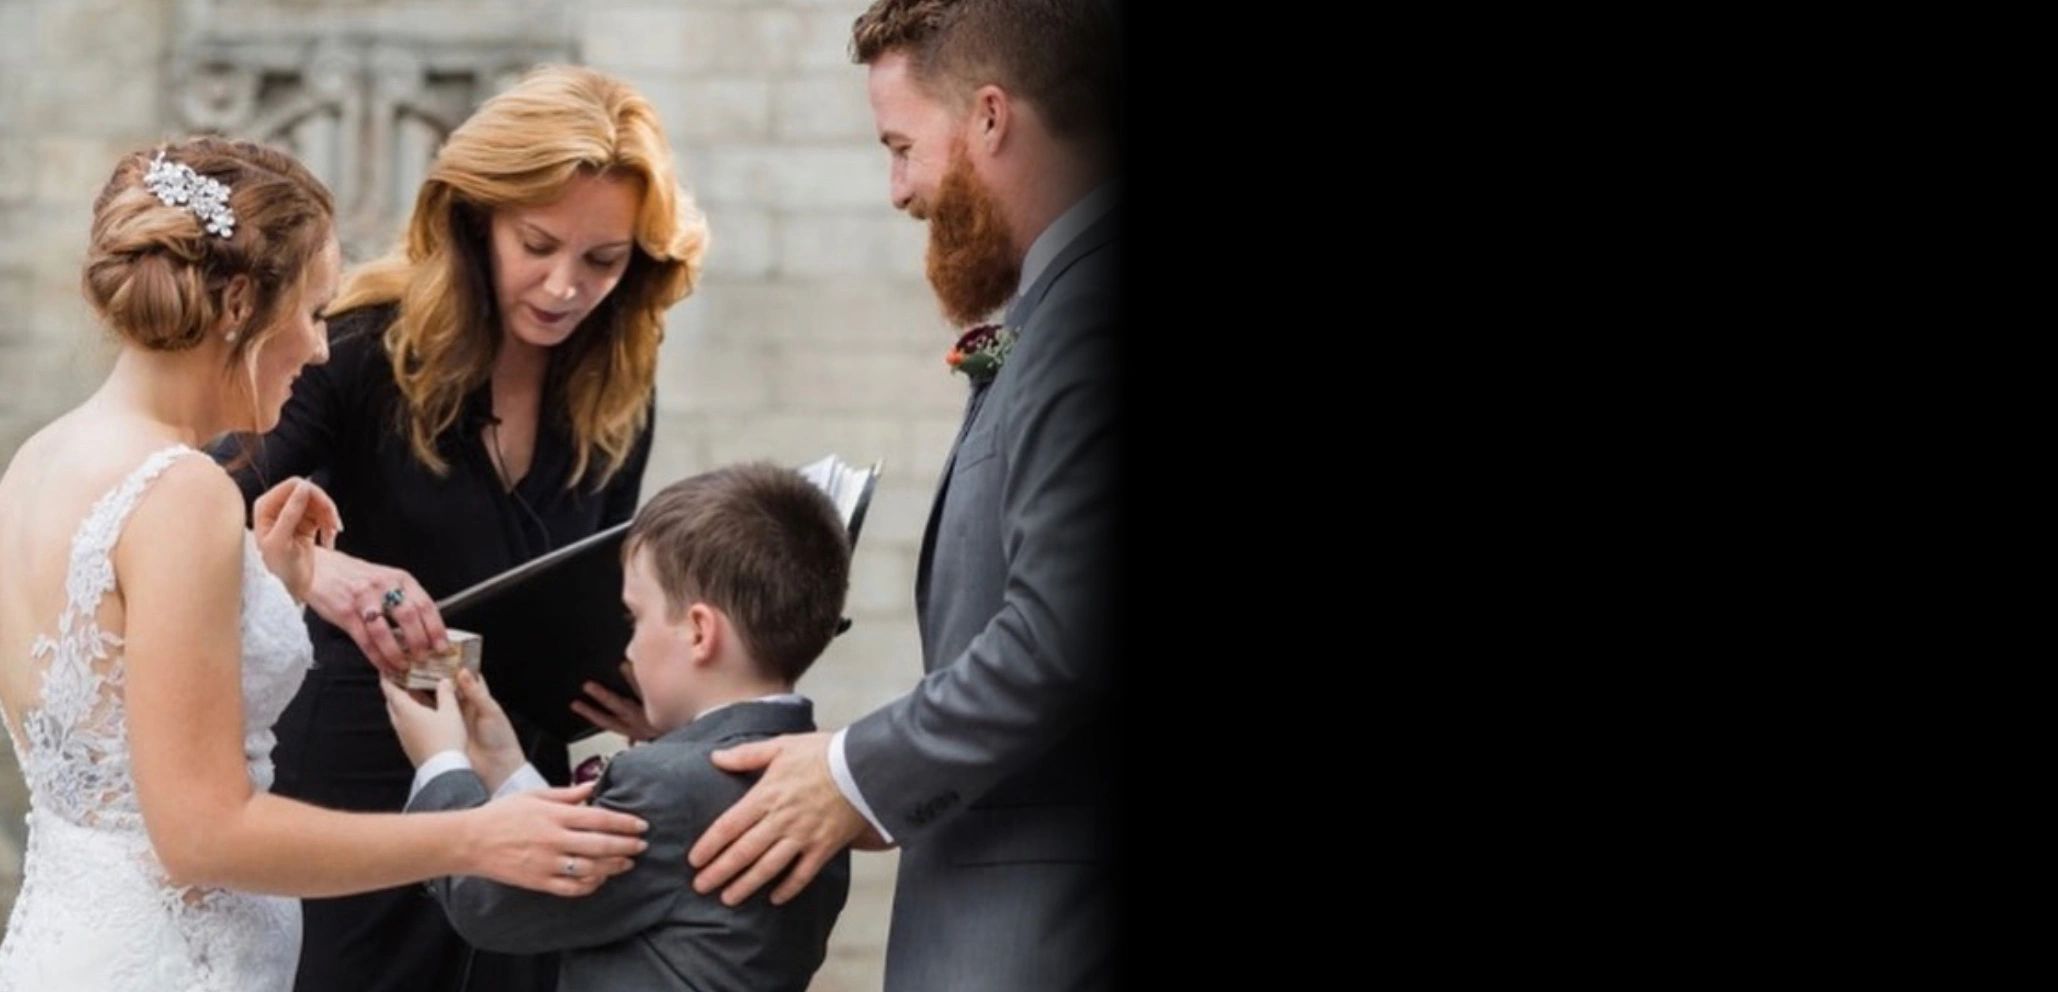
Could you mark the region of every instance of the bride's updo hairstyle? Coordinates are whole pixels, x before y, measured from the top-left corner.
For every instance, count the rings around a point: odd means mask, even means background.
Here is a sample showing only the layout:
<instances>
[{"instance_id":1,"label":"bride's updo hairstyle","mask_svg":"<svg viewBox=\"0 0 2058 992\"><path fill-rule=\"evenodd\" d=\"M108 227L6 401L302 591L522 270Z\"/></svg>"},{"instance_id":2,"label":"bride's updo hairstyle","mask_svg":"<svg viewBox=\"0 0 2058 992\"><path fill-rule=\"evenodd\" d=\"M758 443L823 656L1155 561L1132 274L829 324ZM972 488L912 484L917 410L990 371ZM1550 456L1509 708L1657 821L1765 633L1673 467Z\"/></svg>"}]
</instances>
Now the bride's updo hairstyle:
<instances>
[{"instance_id":1,"label":"bride's updo hairstyle","mask_svg":"<svg viewBox=\"0 0 2058 992\"><path fill-rule=\"evenodd\" d=\"M182 351L195 347L223 321L228 286L239 275L251 282L251 314L240 326L223 328L229 343L228 362L232 365L254 353L277 322L277 309L331 235L334 205L328 189L290 154L250 142L205 136L125 155L96 199L82 286L89 301L106 323L127 342L151 350ZM209 197L210 180L229 190L219 209Z\"/></svg>"}]
</instances>

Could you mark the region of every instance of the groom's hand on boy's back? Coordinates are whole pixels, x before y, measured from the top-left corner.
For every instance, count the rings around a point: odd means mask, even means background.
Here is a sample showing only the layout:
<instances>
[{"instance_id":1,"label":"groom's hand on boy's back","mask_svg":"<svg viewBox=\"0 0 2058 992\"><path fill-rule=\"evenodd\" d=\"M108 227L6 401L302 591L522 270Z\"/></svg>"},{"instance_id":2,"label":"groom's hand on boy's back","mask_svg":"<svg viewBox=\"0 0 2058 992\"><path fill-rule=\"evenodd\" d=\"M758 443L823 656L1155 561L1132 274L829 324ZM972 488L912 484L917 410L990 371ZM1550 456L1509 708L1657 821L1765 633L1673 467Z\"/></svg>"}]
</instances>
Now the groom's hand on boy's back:
<instances>
[{"instance_id":1,"label":"groom's hand on boy's back","mask_svg":"<svg viewBox=\"0 0 2058 992\"><path fill-rule=\"evenodd\" d=\"M727 884L720 898L726 905L738 905L771 880L785 877L770 897L774 905L784 904L800 893L830 859L854 844L873 851L886 846L834 784L827 758L830 732L785 735L721 750L710 756L718 767L736 774L764 769L759 781L704 832L689 852L688 861L697 871L693 887L703 895Z\"/></svg>"}]
</instances>

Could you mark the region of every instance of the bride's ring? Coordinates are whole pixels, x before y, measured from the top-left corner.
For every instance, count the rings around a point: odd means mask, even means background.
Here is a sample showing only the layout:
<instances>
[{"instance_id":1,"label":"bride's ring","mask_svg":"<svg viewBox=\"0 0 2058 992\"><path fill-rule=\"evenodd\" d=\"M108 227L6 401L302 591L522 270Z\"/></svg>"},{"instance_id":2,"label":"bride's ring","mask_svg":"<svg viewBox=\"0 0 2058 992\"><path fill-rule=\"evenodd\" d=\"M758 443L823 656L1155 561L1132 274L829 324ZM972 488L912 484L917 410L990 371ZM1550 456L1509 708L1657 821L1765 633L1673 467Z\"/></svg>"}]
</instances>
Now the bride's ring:
<instances>
[{"instance_id":1,"label":"bride's ring","mask_svg":"<svg viewBox=\"0 0 2058 992\"><path fill-rule=\"evenodd\" d=\"M388 611L396 608L404 602L405 594L402 586L395 586L384 593L382 600L383 608Z\"/></svg>"},{"instance_id":2,"label":"bride's ring","mask_svg":"<svg viewBox=\"0 0 2058 992\"><path fill-rule=\"evenodd\" d=\"M567 877L574 878L579 876L578 866L574 858L566 858L561 867L561 873Z\"/></svg>"}]
</instances>

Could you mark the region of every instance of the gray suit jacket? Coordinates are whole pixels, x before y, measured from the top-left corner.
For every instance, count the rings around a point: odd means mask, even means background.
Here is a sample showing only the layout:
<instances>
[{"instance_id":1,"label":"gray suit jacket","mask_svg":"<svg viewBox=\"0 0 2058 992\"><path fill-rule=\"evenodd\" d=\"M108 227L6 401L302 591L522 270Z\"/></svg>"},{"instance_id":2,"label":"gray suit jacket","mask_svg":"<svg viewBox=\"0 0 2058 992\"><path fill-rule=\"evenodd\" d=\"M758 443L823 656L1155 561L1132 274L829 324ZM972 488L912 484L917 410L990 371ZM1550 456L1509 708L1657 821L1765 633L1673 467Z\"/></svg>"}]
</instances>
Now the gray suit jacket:
<instances>
[{"instance_id":1,"label":"gray suit jacket","mask_svg":"<svg viewBox=\"0 0 2058 992\"><path fill-rule=\"evenodd\" d=\"M827 939L848 894L849 853L840 854L800 896L782 907L769 904L769 886L733 909L693 891L685 853L707 827L743 794L756 777L725 773L710 764L711 751L756 739L814 730L811 705L748 701L725 707L650 743L621 753L610 763L597 790L593 804L637 815L650 823L649 848L630 871L607 881L590 897L564 898L467 876L446 877L428 884L456 930L475 946L492 951L530 953L563 950L560 992L600 992L604 990L803 991L824 959ZM482 780L469 770L457 770L435 777L407 807L409 812L463 809L483 804L489 797Z\"/></svg>"},{"instance_id":2,"label":"gray suit jacket","mask_svg":"<svg viewBox=\"0 0 2058 992\"><path fill-rule=\"evenodd\" d=\"M844 752L859 790L902 848L885 980L888 990L1066 990L1104 987L1111 982L1110 773L1108 706L1117 596L1118 434L1119 209L1076 238L1011 308L1004 323L1018 333L1017 343L990 385L976 387L933 506L918 568L917 601L926 675L912 692L851 725Z\"/></svg>"}]
</instances>

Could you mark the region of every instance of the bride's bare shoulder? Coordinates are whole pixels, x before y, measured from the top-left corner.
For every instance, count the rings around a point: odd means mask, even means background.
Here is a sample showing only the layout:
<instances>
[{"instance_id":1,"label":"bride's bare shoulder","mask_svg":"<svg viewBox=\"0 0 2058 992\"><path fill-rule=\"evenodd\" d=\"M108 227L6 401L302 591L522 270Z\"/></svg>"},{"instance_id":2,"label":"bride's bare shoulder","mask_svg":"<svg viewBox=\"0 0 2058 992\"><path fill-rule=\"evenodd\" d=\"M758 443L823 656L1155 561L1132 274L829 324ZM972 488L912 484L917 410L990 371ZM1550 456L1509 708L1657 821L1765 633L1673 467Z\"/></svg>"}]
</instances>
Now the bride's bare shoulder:
<instances>
[{"instance_id":1,"label":"bride's bare shoulder","mask_svg":"<svg viewBox=\"0 0 2058 992\"><path fill-rule=\"evenodd\" d=\"M207 514L202 519L213 521L227 519L238 532L243 527L243 505L239 489L224 469L203 454L179 458L166 467L152 487L153 498L137 509L139 513L154 503L160 510L169 509L181 519L188 512Z\"/></svg>"},{"instance_id":2,"label":"bride's bare shoulder","mask_svg":"<svg viewBox=\"0 0 2058 992\"><path fill-rule=\"evenodd\" d=\"M32 433L19 444L11 455L4 472L0 472L0 506L10 501L6 498L17 491L41 489L53 466L49 453L53 450L52 437L64 433L64 419L60 418Z\"/></svg>"},{"instance_id":3,"label":"bride's bare shoulder","mask_svg":"<svg viewBox=\"0 0 2058 992\"><path fill-rule=\"evenodd\" d=\"M87 416L74 409L33 433L17 448L0 479L0 507L19 507L51 501L68 505L109 491L157 451L171 447L171 443L116 420ZM183 505L200 504L240 505L240 493L227 473L203 452L174 460L150 488L155 498Z\"/></svg>"}]
</instances>

